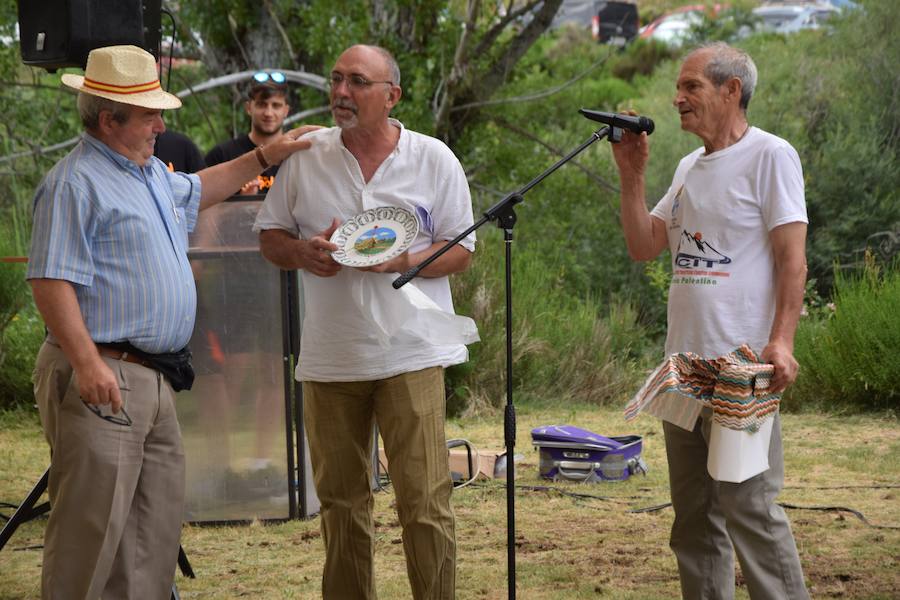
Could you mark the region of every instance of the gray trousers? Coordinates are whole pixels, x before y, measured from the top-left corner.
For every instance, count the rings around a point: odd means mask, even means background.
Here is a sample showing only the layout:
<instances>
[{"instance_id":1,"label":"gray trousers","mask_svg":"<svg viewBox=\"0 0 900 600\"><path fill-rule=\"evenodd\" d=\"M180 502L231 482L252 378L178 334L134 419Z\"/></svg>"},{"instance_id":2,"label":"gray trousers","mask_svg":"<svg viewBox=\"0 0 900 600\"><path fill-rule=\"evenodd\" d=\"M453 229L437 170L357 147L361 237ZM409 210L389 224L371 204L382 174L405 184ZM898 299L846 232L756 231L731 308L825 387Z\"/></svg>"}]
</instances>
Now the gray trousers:
<instances>
[{"instance_id":1,"label":"gray trousers","mask_svg":"<svg viewBox=\"0 0 900 600\"><path fill-rule=\"evenodd\" d=\"M737 554L750 596L753 600L808 600L808 595L796 546L786 514L775 500L783 486L784 468L780 422L780 418L776 413L769 450L770 469L739 484L714 481L706 469L710 423L708 415L699 418L693 431L688 431L667 422L663 423L666 443L672 500L675 516L669 544L677 558L683 598L687 600L731 600L734 596L735 579L733 555Z\"/></svg>"},{"instance_id":2,"label":"gray trousers","mask_svg":"<svg viewBox=\"0 0 900 600\"><path fill-rule=\"evenodd\" d=\"M171 386L155 371L139 365L103 357L117 378L124 407L134 422L130 427L112 423L93 414L81 401L73 370L61 349L45 341L39 352L34 373L35 394L46 438L52 451L48 488L51 510L45 534L42 576L42 597L46 600L167 600L170 596L177 560L183 512L185 460Z\"/></svg>"}]
</instances>

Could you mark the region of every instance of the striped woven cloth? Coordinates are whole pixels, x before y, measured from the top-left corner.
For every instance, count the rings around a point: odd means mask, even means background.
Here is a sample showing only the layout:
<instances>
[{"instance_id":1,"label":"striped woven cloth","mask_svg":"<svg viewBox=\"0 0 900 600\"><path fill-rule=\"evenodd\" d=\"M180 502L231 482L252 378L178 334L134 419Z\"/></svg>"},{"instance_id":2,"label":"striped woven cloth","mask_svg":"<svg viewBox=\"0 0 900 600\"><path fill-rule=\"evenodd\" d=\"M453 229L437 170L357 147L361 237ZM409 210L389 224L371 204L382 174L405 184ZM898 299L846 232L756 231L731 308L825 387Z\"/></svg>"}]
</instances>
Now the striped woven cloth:
<instances>
[{"instance_id":1,"label":"striped woven cloth","mask_svg":"<svg viewBox=\"0 0 900 600\"><path fill-rule=\"evenodd\" d=\"M650 375L642 387L625 408L625 418L630 421L640 412L645 412L691 431L703 407L711 408L714 421L724 427L735 430L757 431L762 421L778 411L781 395L767 392L774 370L773 365L761 363L756 353L745 344L730 353L714 359L704 359L692 353L679 353L670 356Z\"/></svg>"}]
</instances>

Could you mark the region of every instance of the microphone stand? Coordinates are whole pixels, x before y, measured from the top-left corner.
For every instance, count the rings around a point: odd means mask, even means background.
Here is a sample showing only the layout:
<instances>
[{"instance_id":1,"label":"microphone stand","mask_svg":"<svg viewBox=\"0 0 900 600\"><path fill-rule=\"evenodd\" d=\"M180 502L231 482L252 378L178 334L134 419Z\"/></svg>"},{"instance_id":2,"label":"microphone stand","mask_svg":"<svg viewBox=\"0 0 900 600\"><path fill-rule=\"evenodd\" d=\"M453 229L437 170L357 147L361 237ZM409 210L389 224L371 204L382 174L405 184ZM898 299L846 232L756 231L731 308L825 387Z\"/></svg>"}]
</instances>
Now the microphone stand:
<instances>
[{"instance_id":1,"label":"microphone stand","mask_svg":"<svg viewBox=\"0 0 900 600\"><path fill-rule=\"evenodd\" d=\"M489 221L495 221L497 227L504 230L505 263L506 401L504 416L504 435L506 448L507 500L508 593L508 599L516 599L515 574L515 479L514 450L516 435L516 420L513 400L512 295L512 272L511 268L513 231L517 218L514 209L515 204L522 202L524 194L544 179L595 142L607 137L612 141L620 141L622 129L606 126L594 132L592 136L578 147L517 191L510 194L483 213L483 217L424 261L410 269L392 282L393 288L398 289L414 278L426 267L474 231Z\"/></svg>"}]
</instances>

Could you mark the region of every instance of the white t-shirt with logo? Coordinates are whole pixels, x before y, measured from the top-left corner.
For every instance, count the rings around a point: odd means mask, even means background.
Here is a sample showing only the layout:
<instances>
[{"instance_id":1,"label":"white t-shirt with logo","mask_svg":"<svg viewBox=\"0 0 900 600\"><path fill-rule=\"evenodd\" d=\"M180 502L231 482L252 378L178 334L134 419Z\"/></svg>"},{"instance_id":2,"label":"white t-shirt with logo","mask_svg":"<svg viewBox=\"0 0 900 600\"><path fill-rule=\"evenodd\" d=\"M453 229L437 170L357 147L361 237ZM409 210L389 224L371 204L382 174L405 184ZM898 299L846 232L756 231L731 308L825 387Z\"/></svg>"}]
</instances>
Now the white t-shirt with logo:
<instances>
[{"instance_id":1,"label":"white t-shirt with logo","mask_svg":"<svg viewBox=\"0 0 900 600\"><path fill-rule=\"evenodd\" d=\"M665 222L672 259L672 278L669 291L666 353L693 352L708 358L720 357L745 343L759 353L767 345L775 310L775 280L773 251L769 235L774 228L792 222L807 222L802 169L797 152L784 140L752 126L740 141L722 150L706 155L702 147L682 159L675 173L671 187L650 214Z\"/></svg>"},{"instance_id":2,"label":"white t-shirt with logo","mask_svg":"<svg viewBox=\"0 0 900 600\"><path fill-rule=\"evenodd\" d=\"M389 121L401 131L396 148L381 164L369 182L365 182L357 160L342 143L340 128L320 129L306 135L314 143L309 150L296 153L283 162L254 224L254 230L281 229L307 240L329 228L335 216L343 222L364 211L381 206L403 207L419 217L420 229L409 250L416 253L436 242L452 240L473 224L471 199L465 173L451 150L439 140L405 129L399 121ZM359 291L361 278L383 276L344 266L334 277L321 277L301 270L304 302L300 357L296 373L297 380L318 381L363 381L381 379L434 366L447 366L464 362L469 358L465 344L436 345L423 339L394 339L388 347L375 333L374 316L351 296ZM445 312L454 313L448 277L419 278L412 282ZM473 252L475 239L473 232L460 245Z\"/></svg>"}]
</instances>

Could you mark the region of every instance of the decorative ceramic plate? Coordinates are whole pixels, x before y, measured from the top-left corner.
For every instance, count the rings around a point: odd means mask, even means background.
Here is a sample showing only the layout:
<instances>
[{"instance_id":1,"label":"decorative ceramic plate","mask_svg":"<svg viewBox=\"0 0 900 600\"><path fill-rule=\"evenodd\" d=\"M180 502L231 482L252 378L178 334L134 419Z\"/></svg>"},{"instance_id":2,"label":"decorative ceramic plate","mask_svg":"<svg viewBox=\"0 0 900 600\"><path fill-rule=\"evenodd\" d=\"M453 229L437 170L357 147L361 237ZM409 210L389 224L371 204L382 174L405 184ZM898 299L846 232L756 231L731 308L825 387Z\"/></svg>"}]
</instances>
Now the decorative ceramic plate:
<instances>
[{"instance_id":1,"label":"decorative ceramic plate","mask_svg":"<svg viewBox=\"0 0 900 600\"><path fill-rule=\"evenodd\" d=\"M418 233L419 225L416 216L404 208L384 206L368 210L344 222L332 235L330 241L340 247L331 254L335 261L343 265L353 267L369 267L385 262L401 254L409 248Z\"/></svg>"}]
</instances>

